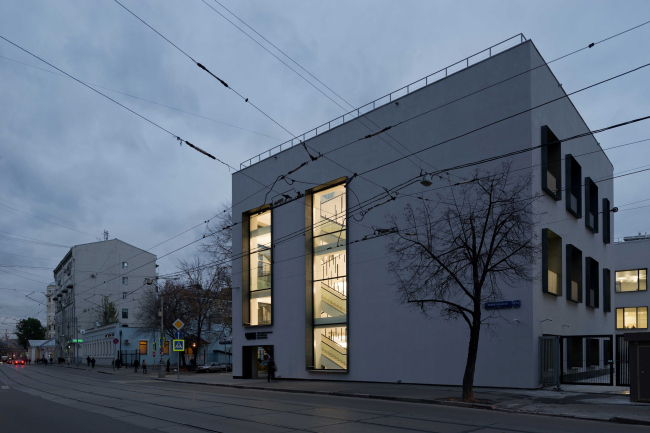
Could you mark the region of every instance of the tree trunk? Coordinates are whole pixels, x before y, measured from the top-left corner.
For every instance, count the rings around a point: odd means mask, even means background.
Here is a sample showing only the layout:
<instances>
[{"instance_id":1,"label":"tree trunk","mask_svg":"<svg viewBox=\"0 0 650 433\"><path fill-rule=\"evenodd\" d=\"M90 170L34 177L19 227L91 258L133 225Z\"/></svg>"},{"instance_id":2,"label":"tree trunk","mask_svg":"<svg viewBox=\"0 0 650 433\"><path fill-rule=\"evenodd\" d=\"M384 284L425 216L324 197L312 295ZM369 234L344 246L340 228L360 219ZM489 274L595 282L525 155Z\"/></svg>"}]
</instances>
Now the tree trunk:
<instances>
[{"instance_id":1,"label":"tree trunk","mask_svg":"<svg viewBox=\"0 0 650 433\"><path fill-rule=\"evenodd\" d=\"M473 391L474 379L476 364L479 340L480 332L480 318L478 319L474 319L472 326L470 329L470 335L466 365L463 380L463 384L462 401L474 401L474 395Z\"/></svg>"}]
</instances>

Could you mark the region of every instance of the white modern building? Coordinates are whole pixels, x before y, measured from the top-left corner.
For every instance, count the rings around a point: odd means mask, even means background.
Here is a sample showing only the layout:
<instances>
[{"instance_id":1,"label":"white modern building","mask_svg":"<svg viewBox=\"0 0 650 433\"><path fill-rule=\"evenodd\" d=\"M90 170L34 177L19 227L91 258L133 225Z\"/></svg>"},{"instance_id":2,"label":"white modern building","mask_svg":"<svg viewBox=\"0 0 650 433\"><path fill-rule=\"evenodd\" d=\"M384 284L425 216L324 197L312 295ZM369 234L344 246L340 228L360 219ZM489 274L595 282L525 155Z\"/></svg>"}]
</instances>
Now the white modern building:
<instances>
[{"instance_id":1,"label":"white modern building","mask_svg":"<svg viewBox=\"0 0 650 433\"><path fill-rule=\"evenodd\" d=\"M68 359L80 356L80 349L86 332L99 326L99 313L102 301L106 297L117 306L119 324L124 327L135 326L136 314L147 280L156 279L156 256L148 252L117 239L109 240L79 245L72 247L54 271L56 290L52 298L55 303L55 319L57 356Z\"/></svg>"},{"instance_id":2,"label":"white modern building","mask_svg":"<svg viewBox=\"0 0 650 433\"><path fill-rule=\"evenodd\" d=\"M46 335L48 339L55 339L55 302L53 298L56 291L56 283L52 282L47 286L46 291L46 323L47 333Z\"/></svg>"},{"instance_id":3,"label":"white modern building","mask_svg":"<svg viewBox=\"0 0 650 433\"><path fill-rule=\"evenodd\" d=\"M468 343L466 323L427 317L397 299L396 284L388 270L390 258L386 250L390 235L367 239L389 227L386 214L402 217L405 205L422 203L416 197L449 185L448 180L471 179L473 168L450 168L511 152L512 169L533 173L530 197L541 196L533 205L541 220L536 230L542 252L530 270L536 281L503 290L503 301L513 308L501 309L493 333L482 331L475 376L477 386L535 388L541 385L544 359L561 351L562 373L567 380L579 381L598 376L608 367L615 316L610 297L614 282L611 241L613 190L613 167L593 135L562 142L557 141L590 131L564 90L532 42L518 35L513 44L496 46L377 100L248 161L233 176L232 196L234 221L233 238L233 264L233 376L247 378L257 376L257 361L265 352L274 357L279 375L286 378L460 385L463 377ZM387 195L386 190L441 169L444 179L435 178L428 189L416 181L395 196ZM377 196L383 197L376 209L356 205ZM542 336L554 344L549 352L540 352ZM481 165L484 170L499 164L501 160ZM390 126L390 131L374 134Z\"/></svg>"}]
</instances>

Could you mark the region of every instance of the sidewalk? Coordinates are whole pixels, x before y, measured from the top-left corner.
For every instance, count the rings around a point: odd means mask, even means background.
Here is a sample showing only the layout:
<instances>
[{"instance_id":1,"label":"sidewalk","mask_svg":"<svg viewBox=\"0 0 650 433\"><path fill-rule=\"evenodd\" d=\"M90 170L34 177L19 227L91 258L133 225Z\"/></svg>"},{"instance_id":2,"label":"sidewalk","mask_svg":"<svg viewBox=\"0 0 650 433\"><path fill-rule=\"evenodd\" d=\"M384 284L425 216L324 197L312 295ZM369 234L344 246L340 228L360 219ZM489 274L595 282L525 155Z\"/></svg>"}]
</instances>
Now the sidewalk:
<instances>
[{"instance_id":1,"label":"sidewalk","mask_svg":"<svg viewBox=\"0 0 650 433\"><path fill-rule=\"evenodd\" d=\"M249 380L233 379L232 374L215 373L211 374L183 374L178 382L175 374L168 374L164 381L259 390L302 393L376 399L467 407L516 413L525 413L637 424L650 425L650 404L629 402L629 387L578 385L563 385L561 391L542 389L531 390L515 389L475 388L475 397L479 400L492 402L488 404L475 404L446 400L450 398L460 399L462 391L460 387L445 386L347 382L331 381L285 380L268 383L266 378Z\"/></svg>"}]
</instances>

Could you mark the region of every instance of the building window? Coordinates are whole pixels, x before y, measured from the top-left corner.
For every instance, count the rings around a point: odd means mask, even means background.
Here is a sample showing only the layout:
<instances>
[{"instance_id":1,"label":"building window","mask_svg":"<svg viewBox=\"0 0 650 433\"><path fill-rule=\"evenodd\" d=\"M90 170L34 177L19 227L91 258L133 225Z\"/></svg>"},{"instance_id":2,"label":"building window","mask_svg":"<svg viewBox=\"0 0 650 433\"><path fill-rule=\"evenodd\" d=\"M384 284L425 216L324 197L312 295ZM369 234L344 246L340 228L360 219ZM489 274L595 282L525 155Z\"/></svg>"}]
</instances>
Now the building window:
<instances>
[{"instance_id":1,"label":"building window","mask_svg":"<svg viewBox=\"0 0 650 433\"><path fill-rule=\"evenodd\" d=\"M630 308L616 308L616 329L647 329L648 307L634 307Z\"/></svg>"},{"instance_id":2,"label":"building window","mask_svg":"<svg viewBox=\"0 0 650 433\"><path fill-rule=\"evenodd\" d=\"M565 168L566 190L566 210L577 218L582 218L582 188L581 184L582 180L582 174L581 167L573 156L569 154L565 155Z\"/></svg>"},{"instance_id":3,"label":"building window","mask_svg":"<svg viewBox=\"0 0 650 433\"><path fill-rule=\"evenodd\" d=\"M139 343L139 351L140 355L148 355L148 341L144 340L140 340Z\"/></svg>"},{"instance_id":4,"label":"building window","mask_svg":"<svg viewBox=\"0 0 650 433\"><path fill-rule=\"evenodd\" d=\"M128 285L128 277L122 277L122 284L124 285Z\"/></svg>"},{"instance_id":5,"label":"building window","mask_svg":"<svg viewBox=\"0 0 650 433\"><path fill-rule=\"evenodd\" d=\"M567 291L566 296L567 300L579 303L583 302L582 287L582 251L570 244L566 245L566 283Z\"/></svg>"},{"instance_id":6,"label":"building window","mask_svg":"<svg viewBox=\"0 0 650 433\"><path fill-rule=\"evenodd\" d=\"M599 263L591 257L586 257L585 262L585 283L587 298L586 306L593 308L599 308Z\"/></svg>"},{"instance_id":7,"label":"building window","mask_svg":"<svg viewBox=\"0 0 650 433\"><path fill-rule=\"evenodd\" d=\"M541 139L542 169L542 189L551 196L554 200L559 201L562 197L561 159L561 144L548 126L543 126L541 130L542 135Z\"/></svg>"},{"instance_id":8,"label":"building window","mask_svg":"<svg viewBox=\"0 0 650 433\"><path fill-rule=\"evenodd\" d=\"M128 265L128 263L126 262L122 262L122 269L127 269Z\"/></svg>"},{"instance_id":9,"label":"building window","mask_svg":"<svg viewBox=\"0 0 650 433\"><path fill-rule=\"evenodd\" d=\"M585 177L585 226L594 233L598 233L598 187L589 177Z\"/></svg>"},{"instance_id":10,"label":"building window","mask_svg":"<svg viewBox=\"0 0 650 433\"><path fill-rule=\"evenodd\" d=\"M314 368L347 370L347 309L348 289L347 282L346 195L345 184L332 187L312 194L312 242L311 247L312 265L312 283L314 342Z\"/></svg>"},{"instance_id":11,"label":"building window","mask_svg":"<svg viewBox=\"0 0 650 433\"><path fill-rule=\"evenodd\" d=\"M603 312L611 312L611 273L610 269L603 268Z\"/></svg>"},{"instance_id":12,"label":"building window","mask_svg":"<svg viewBox=\"0 0 650 433\"><path fill-rule=\"evenodd\" d=\"M647 269L638 269L636 270L616 271L616 292L624 292L643 291L647 290Z\"/></svg>"},{"instance_id":13,"label":"building window","mask_svg":"<svg viewBox=\"0 0 650 433\"><path fill-rule=\"evenodd\" d=\"M122 299L125 300L127 299L127 292L123 292L122 295Z\"/></svg>"},{"instance_id":14,"label":"building window","mask_svg":"<svg viewBox=\"0 0 650 433\"><path fill-rule=\"evenodd\" d=\"M122 318L124 319L128 319L128 309L124 308L122 310Z\"/></svg>"},{"instance_id":15,"label":"building window","mask_svg":"<svg viewBox=\"0 0 650 433\"><path fill-rule=\"evenodd\" d=\"M543 292L552 294L558 296L562 295L562 238L549 229L542 229L543 272L542 276Z\"/></svg>"},{"instance_id":16,"label":"building window","mask_svg":"<svg viewBox=\"0 0 650 433\"><path fill-rule=\"evenodd\" d=\"M248 235L244 245L248 244L249 252L244 261L245 277L248 281L247 288L244 292L244 324L249 326L270 325L272 321L272 212L268 210L247 217L248 225Z\"/></svg>"},{"instance_id":17,"label":"building window","mask_svg":"<svg viewBox=\"0 0 650 433\"><path fill-rule=\"evenodd\" d=\"M611 241L611 216L610 203L607 198L602 198L602 216L603 242L608 245Z\"/></svg>"}]
</instances>

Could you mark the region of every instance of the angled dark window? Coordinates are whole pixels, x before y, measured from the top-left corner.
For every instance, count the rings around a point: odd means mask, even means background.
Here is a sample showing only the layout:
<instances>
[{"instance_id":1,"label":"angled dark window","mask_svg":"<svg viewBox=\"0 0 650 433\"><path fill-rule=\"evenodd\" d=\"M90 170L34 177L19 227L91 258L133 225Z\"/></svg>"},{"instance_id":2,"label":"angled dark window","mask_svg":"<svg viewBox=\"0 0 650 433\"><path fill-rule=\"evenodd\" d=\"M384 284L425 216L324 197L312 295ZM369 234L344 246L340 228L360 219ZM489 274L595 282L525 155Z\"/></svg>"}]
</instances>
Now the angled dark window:
<instances>
[{"instance_id":1,"label":"angled dark window","mask_svg":"<svg viewBox=\"0 0 650 433\"><path fill-rule=\"evenodd\" d=\"M582 179L582 172L581 167L573 156L568 153L565 157L565 168L566 190L566 209L577 218L582 218L582 189L581 185Z\"/></svg>"},{"instance_id":2,"label":"angled dark window","mask_svg":"<svg viewBox=\"0 0 650 433\"><path fill-rule=\"evenodd\" d=\"M594 233L598 233L598 187L589 177L585 177L585 226Z\"/></svg>"},{"instance_id":3,"label":"angled dark window","mask_svg":"<svg viewBox=\"0 0 650 433\"><path fill-rule=\"evenodd\" d=\"M567 286L566 296L567 300L579 303L583 302L582 287L582 251L570 244L566 245L566 288Z\"/></svg>"},{"instance_id":4,"label":"angled dark window","mask_svg":"<svg viewBox=\"0 0 650 433\"><path fill-rule=\"evenodd\" d=\"M611 271L607 268L603 268L603 312L611 312Z\"/></svg>"},{"instance_id":5,"label":"angled dark window","mask_svg":"<svg viewBox=\"0 0 650 433\"><path fill-rule=\"evenodd\" d=\"M602 198L602 211L603 215L602 220L602 224L603 242L608 245L611 241L611 219L610 203L607 198Z\"/></svg>"},{"instance_id":6,"label":"angled dark window","mask_svg":"<svg viewBox=\"0 0 650 433\"><path fill-rule=\"evenodd\" d=\"M558 202L562 198L561 155L561 144L548 126L543 126L541 130L541 149L542 163L541 167L542 171L542 189Z\"/></svg>"},{"instance_id":7,"label":"angled dark window","mask_svg":"<svg viewBox=\"0 0 650 433\"><path fill-rule=\"evenodd\" d=\"M552 294L558 296L562 296L562 238L549 229L542 229L542 260L543 270L542 276L543 292Z\"/></svg>"},{"instance_id":8,"label":"angled dark window","mask_svg":"<svg viewBox=\"0 0 650 433\"><path fill-rule=\"evenodd\" d=\"M599 308L599 265L597 261L590 257L585 257L585 283L587 298L586 306L593 308Z\"/></svg>"},{"instance_id":9,"label":"angled dark window","mask_svg":"<svg viewBox=\"0 0 650 433\"><path fill-rule=\"evenodd\" d=\"M243 215L243 228L242 232L244 253L242 258L243 270L243 289L242 293L243 299L243 325L248 326L263 326L272 324L272 214L270 210L264 210L260 212L250 212Z\"/></svg>"}]
</instances>

